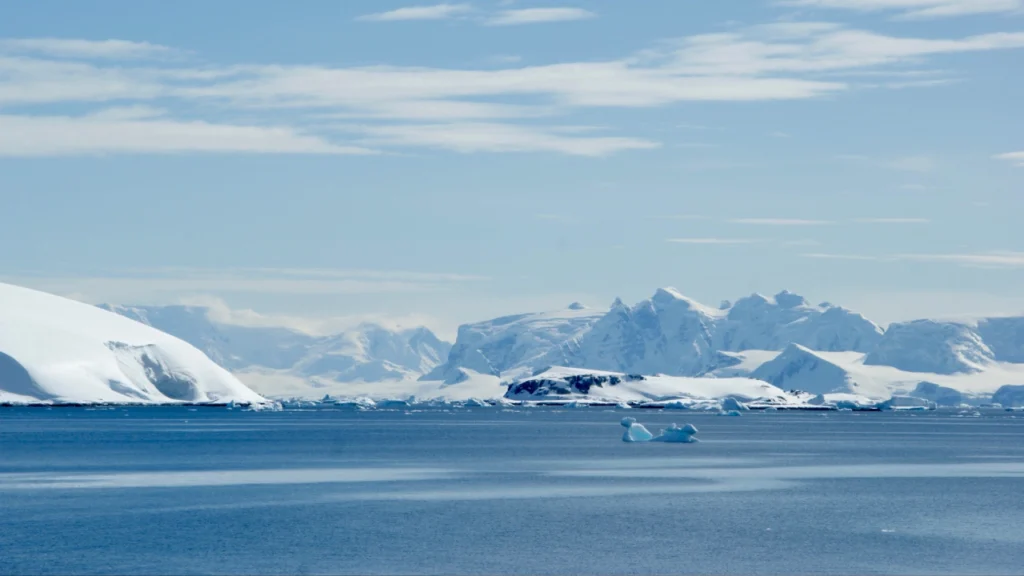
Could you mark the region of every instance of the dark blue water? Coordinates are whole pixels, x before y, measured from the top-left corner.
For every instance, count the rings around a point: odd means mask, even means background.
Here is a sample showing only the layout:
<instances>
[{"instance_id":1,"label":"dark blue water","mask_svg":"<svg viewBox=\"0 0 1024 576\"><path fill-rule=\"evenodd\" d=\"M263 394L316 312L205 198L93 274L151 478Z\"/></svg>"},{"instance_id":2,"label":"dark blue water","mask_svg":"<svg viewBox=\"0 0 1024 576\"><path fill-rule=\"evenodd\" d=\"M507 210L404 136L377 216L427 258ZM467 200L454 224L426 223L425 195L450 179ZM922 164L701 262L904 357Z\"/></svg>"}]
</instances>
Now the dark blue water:
<instances>
[{"instance_id":1,"label":"dark blue water","mask_svg":"<svg viewBox=\"0 0 1024 576\"><path fill-rule=\"evenodd\" d=\"M1024 415L993 411L975 419L952 414L767 413L731 418L700 414L634 412L653 431L674 421L695 423L702 443L689 445L621 443L620 411L471 409L451 412L242 412L213 409L158 408L150 409L0 409L0 573L182 574L633 573L892 573L1021 574L1024 567Z\"/></svg>"}]
</instances>

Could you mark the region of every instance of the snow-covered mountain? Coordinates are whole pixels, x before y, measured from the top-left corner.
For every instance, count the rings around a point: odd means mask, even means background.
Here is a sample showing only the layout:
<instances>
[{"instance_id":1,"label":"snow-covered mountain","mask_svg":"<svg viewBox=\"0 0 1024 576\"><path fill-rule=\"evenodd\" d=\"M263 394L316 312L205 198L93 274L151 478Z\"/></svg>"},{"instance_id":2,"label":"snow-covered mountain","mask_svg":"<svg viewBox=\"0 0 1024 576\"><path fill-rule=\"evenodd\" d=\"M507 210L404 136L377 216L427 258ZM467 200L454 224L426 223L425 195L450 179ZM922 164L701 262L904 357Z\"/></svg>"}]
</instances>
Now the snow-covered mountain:
<instances>
[{"instance_id":1,"label":"snow-covered mountain","mask_svg":"<svg viewBox=\"0 0 1024 576\"><path fill-rule=\"evenodd\" d=\"M420 379L425 380L457 381L460 377L459 368L465 368L481 374L501 375L511 370L534 367L544 363L552 352L570 347L575 339L605 315L605 310L594 310L574 302L563 310L503 317L487 321L463 325L459 329L456 341L449 354L446 362Z\"/></svg>"},{"instance_id":2,"label":"snow-covered mountain","mask_svg":"<svg viewBox=\"0 0 1024 576\"><path fill-rule=\"evenodd\" d=\"M239 326L212 321L207 308L190 306L131 306L101 305L101 307L176 336L203 350L208 356L230 370L243 373L252 371L277 372L296 377L321 379L340 382L401 380L415 378L435 368L447 359L451 345L441 340L426 328L391 330L375 324L363 324L341 333L325 336L314 336L286 328Z\"/></svg>"},{"instance_id":3,"label":"snow-covered mountain","mask_svg":"<svg viewBox=\"0 0 1024 576\"><path fill-rule=\"evenodd\" d=\"M215 403L261 403L266 400L248 388L229 372L209 359L202 351L183 341L153 328L87 304L16 286L0 283L0 402L29 403L172 403L176 402Z\"/></svg>"},{"instance_id":4,"label":"snow-covered mountain","mask_svg":"<svg viewBox=\"0 0 1024 576\"><path fill-rule=\"evenodd\" d=\"M859 314L828 304L811 306L801 296L784 291L771 298L754 295L717 309L706 306L684 296L672 288L659 289L651 298L630 307L617 299L608 312L598 313L584 309L572 309L544 314L524 315L464 326L460 331L448 363L427 378L444 375L459 367L506 376L519 376L547 366L564 366L628 373L698 376L735 362L727 353L751 349L780 350L791 343L828 351L870 351L882 336L882 329Z\"/></svg>"}]
</instances>

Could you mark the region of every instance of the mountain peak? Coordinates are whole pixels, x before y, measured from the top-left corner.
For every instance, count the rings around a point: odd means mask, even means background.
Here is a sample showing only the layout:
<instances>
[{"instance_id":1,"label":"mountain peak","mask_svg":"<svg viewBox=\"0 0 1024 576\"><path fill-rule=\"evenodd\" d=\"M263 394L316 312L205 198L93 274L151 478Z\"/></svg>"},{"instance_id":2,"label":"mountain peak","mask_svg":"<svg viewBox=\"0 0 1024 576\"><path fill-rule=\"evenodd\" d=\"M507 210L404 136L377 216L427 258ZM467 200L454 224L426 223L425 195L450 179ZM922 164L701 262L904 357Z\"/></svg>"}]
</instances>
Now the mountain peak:
<instances>
[{"instance_id":1,"label":"mountain peak","mask_svg":"<svg viewBox=\"0 0 1024 576\"><path fill-rule=\"evenodd\" d=\"M653 301L658 302L668 302L680 300L689 300L673 287L665 287L663 288L658 288L652 298Z\"/></svg>"},{"instance_id":2,"label":"mountain peak","mask_svg":"<svg viewBox=\"0 0 1024 576\"><path fill-rule=\"evenodd\" d=\"M806 306L808 303L804 297L786 290L783 290L775 295L774 298L777 305L783 308L795 308L801 306Z\"/></svg>"}]
</instances>

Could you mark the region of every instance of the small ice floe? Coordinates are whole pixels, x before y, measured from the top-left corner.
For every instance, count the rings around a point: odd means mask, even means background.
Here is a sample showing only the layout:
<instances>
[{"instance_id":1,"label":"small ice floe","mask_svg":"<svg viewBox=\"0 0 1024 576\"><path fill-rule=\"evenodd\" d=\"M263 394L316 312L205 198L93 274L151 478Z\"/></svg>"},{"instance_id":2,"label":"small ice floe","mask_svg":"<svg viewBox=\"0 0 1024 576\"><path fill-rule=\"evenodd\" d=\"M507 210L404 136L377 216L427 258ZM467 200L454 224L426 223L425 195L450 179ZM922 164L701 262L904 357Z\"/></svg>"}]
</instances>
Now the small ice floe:
<instances>
[{"instance_id":1,"label":"small ice floe","mask_svg":"<svg viewBox=\"0 0 1024 576\"><path fill-rule=\"evenodd\" d=\"M679 443L694 443L699 441L694 436L698 430L691 424L686 424L682 428L673 423L667 428L662 430L660 435L650 440L656 442Z\"/></svg>"},{"instance_id":2,"label":"small ice floe","mask_svg":"<svg viewBox=\"0 0 1024 576\"><path fill-rule=\"evenodd\" d=\"M727 411L723 410L719 412L720 417L721 416L740 416L743 414L739 411L737 410L729 410Z\"/></svg>"},{"instance_id":3,"label":"small ice floe","mask_svg":"<svg viewBox=\"0 0 1024 576\"><path fill-rule=\"evenodd\" d=\"M699 441L693 436L699 431L690 423L680 427L673 423L668 428L661 430L660 435L656 437L641 424L637 423L636 418L629 417L621 419L621 425L626 428L622 438L624 442L655 442L678 443L694 443Z\"/></svg>"},{"instance_id":4,"label":"small ice floe","mask_svg":"<svg viewBox=\"0 0 1024 576\"><path fill-rule=\"evenodd\" d=\"M626 417L621 420L621 425L626 428L622 438L623 442L649 442L654 436L641 424L637 423L636 419L631 417Z\"/></svg>"}]
</instances>

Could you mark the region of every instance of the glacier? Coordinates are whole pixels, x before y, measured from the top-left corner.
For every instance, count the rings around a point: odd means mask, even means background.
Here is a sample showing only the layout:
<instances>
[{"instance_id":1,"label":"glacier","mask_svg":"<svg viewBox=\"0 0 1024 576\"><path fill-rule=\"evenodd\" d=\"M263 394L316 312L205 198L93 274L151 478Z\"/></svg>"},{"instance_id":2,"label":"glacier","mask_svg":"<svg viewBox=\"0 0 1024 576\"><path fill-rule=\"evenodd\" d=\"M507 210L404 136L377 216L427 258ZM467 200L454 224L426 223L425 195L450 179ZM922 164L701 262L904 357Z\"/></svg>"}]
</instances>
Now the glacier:
<instances>
[{"instance_id":1,"label":"glacier","mask_svg":"<svg viewBox=\"0 0 1024 576\"><path fill-rule=\"evenodd\" d=\"M151 327L87 304L18 286L0 283L0 402L19 404L77 404L110 403L150 404L178 403L263 404L269 402L192 345Z\"/></svg>"}]
</instances>

